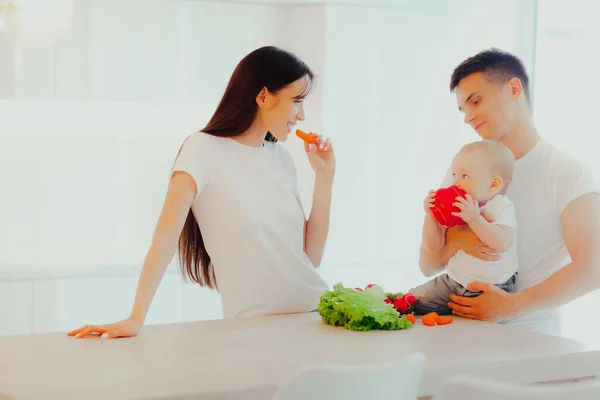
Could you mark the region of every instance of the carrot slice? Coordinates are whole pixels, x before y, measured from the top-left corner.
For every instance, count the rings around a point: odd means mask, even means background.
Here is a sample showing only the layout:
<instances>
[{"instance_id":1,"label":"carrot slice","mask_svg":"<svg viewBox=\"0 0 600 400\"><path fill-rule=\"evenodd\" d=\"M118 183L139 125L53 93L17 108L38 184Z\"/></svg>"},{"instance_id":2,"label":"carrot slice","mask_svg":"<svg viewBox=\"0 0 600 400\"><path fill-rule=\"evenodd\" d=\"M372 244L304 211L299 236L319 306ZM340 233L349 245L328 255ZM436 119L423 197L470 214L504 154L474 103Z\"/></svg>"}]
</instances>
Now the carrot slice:
<instances>
[{"instance_id":1,"label":"carrot slice","mask_svg":"<svg viewBox=\"0 0 600 400\"><path fill-rule=\"evenodd\" d=\"M416 320L414 315L412 314L407 314L406 317L406 319L410 321L413 324L415 324Z\"/></svg>"},{"instance_id":2,"label":"carrot slice","mask_svg":"<svg viewBox=\"0 0 600 400\"><path fill-rule=\"evenodd\" d=\"M296 129L296 135L301 139L308 143L313 144L317 143L317 136L313 134L309 133L307 133L299 129Z\"/></svg>"},{"instance_id":3,"label":"carrot slice","mask_svg":"<svg viewBox=\"0 0 600 400\"><path fill-rule=\"evenodd\" d=\"M436 323L436 318L438 318L438 314L434 312L422 316L422 319L421 319L424 325L430 326L434 326Z\"/></svg>"},{"instance_id":4,"label":"carrot slice","mask_svg":"<svg viewBox=\"0 0 600 400\"><path fill-rule=\"evenodd\" d=\"M435 321L438 325L443 325L448 324L453 322L453 318L451 317L436 316Z\"/></svg>"}]
</instances>

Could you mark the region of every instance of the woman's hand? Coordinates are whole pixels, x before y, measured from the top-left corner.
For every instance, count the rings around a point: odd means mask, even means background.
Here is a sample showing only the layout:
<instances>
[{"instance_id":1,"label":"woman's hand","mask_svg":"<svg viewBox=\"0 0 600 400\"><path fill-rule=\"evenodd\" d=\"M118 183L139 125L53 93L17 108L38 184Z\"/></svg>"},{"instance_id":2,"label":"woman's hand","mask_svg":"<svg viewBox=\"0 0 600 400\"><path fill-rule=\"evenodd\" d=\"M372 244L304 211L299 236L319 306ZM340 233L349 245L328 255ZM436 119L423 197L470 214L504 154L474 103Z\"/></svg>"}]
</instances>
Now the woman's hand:
<instances>
[{"instance_id":1,"label":"woman's hand","mask_svg":"<svg viewBox=\"0 0 600 400\"><path fill-rule=\"evenodd\" d=\"M310 163L314 171L317 175L324 174L334 175L335 171L335 157L333 147L330 139L324 140L323 136L319 136L316 144L303 143Z\"/></svg>"},{"instance_id":2,"label":"woman's hand","mask_svg":"<svg viewBox=\"0 0 600 400\"><path fill-rule=\"evenodd\" d=\"M115 323L102 325L85 325L72 331L67 334L69 336L73 336L76 338L82 338L91 335L101 335L101 338L108 338L129 337L136 336L143 324L141 320L131 317Z\"/></svg>"}]
</instances>

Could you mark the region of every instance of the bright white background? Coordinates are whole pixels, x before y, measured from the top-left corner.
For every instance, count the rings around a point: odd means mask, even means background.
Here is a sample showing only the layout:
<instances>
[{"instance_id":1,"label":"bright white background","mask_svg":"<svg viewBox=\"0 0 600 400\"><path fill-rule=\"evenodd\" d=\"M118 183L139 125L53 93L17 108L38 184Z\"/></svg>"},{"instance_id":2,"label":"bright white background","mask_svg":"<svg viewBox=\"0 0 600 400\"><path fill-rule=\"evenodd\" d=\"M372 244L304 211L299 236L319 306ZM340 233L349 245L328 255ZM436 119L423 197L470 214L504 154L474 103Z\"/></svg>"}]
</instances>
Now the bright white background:
<instances>
[{"instance_id":1,"label":"bright white background","mask_svg":"<svg viewBox=\"0 0 600 400\"><path fill-rule=\"evenodd\" d=\"M75 0L75 15L69 32L52 46L24 48L19 76L11 74L13 49L0 32L0 177L3 190L0 199L0 335L67 330L84 323L102 323L124 318L130 309L138 276L166 190L169 168L183 139L206 124L238 60L260 45L275 44L296 52L318 73L318 88L307 102L307 120L302 127L332 137L338 161L330 239L321 272L330 285L339 282L354 286L375 282L397 292L425 281L417 266L423 197L428 189L439 185L450 158L461 145L478 137L463 124L448 86L452 69L463 59L483 49L496 46L521 56L534 79L534 113L542 136L584 160L600 174L600 164L589 142L597 133L592 125L600 64L593 51L600 43L599 32L591 15L598 7L594 1L475 0L385 1L313 1ZM148 318L149 324L220 318L219 294L183 283L174 262L159 288ZM570 306L567 336L584 339L594 338L583 317L596 301L592 295ZM304 205L311 208L312 174L299 141L293 138L284 144L294 155L302 178Z\"/></svg>"}]
</instances>

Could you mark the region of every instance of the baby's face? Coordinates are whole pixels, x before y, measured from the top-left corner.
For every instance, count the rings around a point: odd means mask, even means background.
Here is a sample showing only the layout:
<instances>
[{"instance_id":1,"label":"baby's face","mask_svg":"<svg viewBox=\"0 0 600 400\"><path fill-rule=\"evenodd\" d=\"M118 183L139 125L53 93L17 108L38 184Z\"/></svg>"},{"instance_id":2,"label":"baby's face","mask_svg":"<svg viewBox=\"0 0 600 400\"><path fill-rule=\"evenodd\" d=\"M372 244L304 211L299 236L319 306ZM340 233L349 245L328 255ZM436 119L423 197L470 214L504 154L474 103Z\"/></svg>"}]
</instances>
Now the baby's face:
<instances>
[{"instance_id":1,"label":"baby's face","mask_svg":"<svg viewBox=\"0 0 600 400\"><path fill-rule=\"evenodd\" d=\"M485 157L483 152L466 152L457 154L453 160L452 164L453 184L465 190L476 202L483 203L494 197L496 190L493 184L494 175L492 174L490 166Z\"/></svg>"}]
</instances>

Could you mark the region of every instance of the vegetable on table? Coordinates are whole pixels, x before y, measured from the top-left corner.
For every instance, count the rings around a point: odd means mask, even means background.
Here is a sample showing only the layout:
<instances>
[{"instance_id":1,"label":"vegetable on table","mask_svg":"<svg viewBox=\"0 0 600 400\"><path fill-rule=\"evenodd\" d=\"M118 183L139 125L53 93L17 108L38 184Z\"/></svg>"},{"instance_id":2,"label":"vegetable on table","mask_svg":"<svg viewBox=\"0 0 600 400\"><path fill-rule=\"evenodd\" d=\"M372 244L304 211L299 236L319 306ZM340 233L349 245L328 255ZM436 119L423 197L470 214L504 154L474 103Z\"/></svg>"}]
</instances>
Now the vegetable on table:
<instances>
[{"instance_id":1,"label":"vegetable on table","mask_svg":"<svg viewBox=\"0 0 600 400\"><path fill-rule=\"evenodd\" d=\"M423 315L421 319L424 325L430 326L439 325L445 325L453 322L453 318L451 317L441 316L434 312L432 312L425 315Z\"/></svg>"},{"instance_id":2,"label":"vegetable on table","mask_svg":"<svg viewBox=\"0 0 600 400\"><path fill-rule=\"evenodd\" d=\"M326 291L321 297L317 310L324 323L333 326L342 326L349 330L358 331L381 330L404 330L412 327L414 322L410 321L407 316L399 313L392 303L388 296L380 286L372 284L364 290L344 287L341 283L337 283L332 290Z\"/></svg>"},{"instance_id":3,"label":"vegetable on table","mask_svg":"<svg viewBox=\"0 0 600 400\"><path fill-rule=\"evenodd\" d=\"M317 136L311 133L307 133L299 129L296 129L296 136L297 136L301 139L307 143L314 144L318 143L317 142Z\"/></svg>"}]
</instances>

